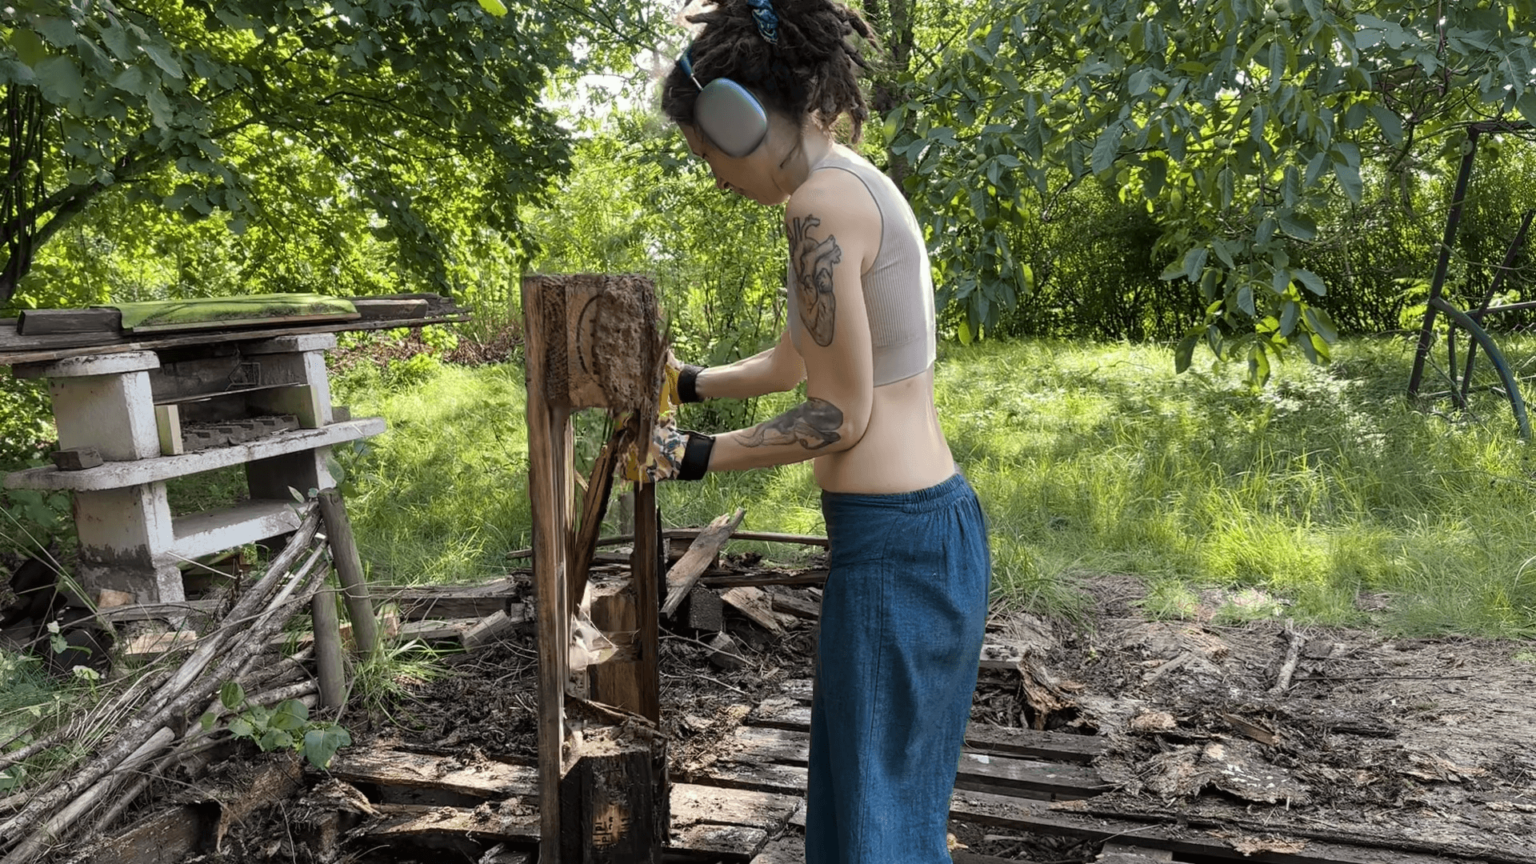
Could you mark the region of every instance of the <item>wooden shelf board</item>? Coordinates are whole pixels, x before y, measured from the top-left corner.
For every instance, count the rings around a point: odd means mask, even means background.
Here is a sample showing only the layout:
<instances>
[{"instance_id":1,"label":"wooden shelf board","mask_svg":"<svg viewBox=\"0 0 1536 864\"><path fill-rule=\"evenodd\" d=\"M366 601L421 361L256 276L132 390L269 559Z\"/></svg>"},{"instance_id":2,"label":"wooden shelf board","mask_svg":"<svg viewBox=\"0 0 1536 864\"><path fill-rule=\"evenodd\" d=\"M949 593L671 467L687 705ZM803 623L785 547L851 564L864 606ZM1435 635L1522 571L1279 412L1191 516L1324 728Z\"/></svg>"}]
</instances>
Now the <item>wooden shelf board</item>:
<instances>
[{"instance_id":1,"label":"wooden shelf board","mask_svg":"<svg viewBox=\"0 0 1536 864\"><path fill-rule=\"evenodd\" d=\"M303 429L280 433L261 440L189 453L133 461L109 462L94 468L77 471L61 471L52 466L15 472L4 477L4 487L15 489L102 491L167 480L281 455L328 446L378 435L387 429L383 417L352 419L316 429Z\"/></svg>"}]
</instances>

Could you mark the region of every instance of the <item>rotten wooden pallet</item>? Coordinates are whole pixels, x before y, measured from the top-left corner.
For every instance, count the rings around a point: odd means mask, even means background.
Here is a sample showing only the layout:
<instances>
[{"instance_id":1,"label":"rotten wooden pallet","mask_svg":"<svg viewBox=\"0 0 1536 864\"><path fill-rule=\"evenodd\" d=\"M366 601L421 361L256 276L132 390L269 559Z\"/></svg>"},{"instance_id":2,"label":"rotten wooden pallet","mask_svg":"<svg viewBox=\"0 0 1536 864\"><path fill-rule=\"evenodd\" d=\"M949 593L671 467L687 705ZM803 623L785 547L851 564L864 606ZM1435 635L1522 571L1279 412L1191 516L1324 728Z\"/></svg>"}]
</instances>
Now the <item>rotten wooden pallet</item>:
<instances>
[{"instance_id":1,"label":"rotten wooden pallet","mask_svg":"<svg viewBox=\"0 0 1536 864\"><path fill-rule=\"evenodd\" d=\"M375 788L384 793L386 803L401 803L388 790L411 789L446 793L457 798L496 799L534 795L537 791L537 768L487 760L466 764L450 758L397 750L368 749L355 751L348 747L338 752L329 768L331 775L346 782Z\"/></svg>"},{"instance_id":2,"label":"rotten wooden pallet","mask_svg":"<svg viewBox=\"0 0 1536 864\"><path fill-rule=\"evenodd\" d=\"M1065 800L1091 797L1110 789L1093 769L1078 765L1027 760L981 753L964 752L957 768L956 788L1034 798ZM728 769L719 764L705 775L728 785L802 794L805 787L798 774L764 770L773 763L803 767L808 763L809 737L808 733L760 727L742 726L720 745L719 762L747 766L746 770ZM801 784L795 788L784 788L796 780Z\"/></svg>"},{"instance_id":3,"label":"rotten wooden pallet","mask_svg":"<svg viewBox=\"0 0 1536 864\"><path fill-rule=\"evenodd\" d=\"M972 723L968 726L965 736L965 744L971 751L1083 764L1091 763L1106 747L1104 738L1092 736ZM746 720L750 725L800 732L809 732L811 710L809 705L791 703L788 698L766 701L753 710Z\"/></svg>"},{"instance_id":4,"label":"rotten wooden pallet","mask_svg":"<svg viewBox=\"0 0 1536 864\"><path fill-rule=\"evenodd\" d=\"M394 593L393 598L399 605L401 617L413 620L429 618L452 619L485 617L497 611L511 611L511 599L519 594L518 581L513 576L478 585L461 585L427 586L403 589Z\"/></svg>"},{"instance_id":5,"label":"rotten wooden pallet","mask_svg":"<svg viewBox=\"0 0 1536 864\"><path fill-rule=\"evenodd\" d=\"M950 818L982 825L1089 840L1133 842L1139 847L1169 851L1175 854L1279 864L1446 864L1442 857L1353 846L1340 843L1300 840L1284 845L1278 839L1270 844L1274 848L1288 848L1294 851L1242 851L1243 841L1259 841L1260 836L1229 830L1218 833L1174 825L1103 819L1071 812L1061 804L1053 805L994 794L956 791L951 801ZM1489 864L1527 864L1528 856L1498 858L1479 855L1477 860ZM1262 843L1247 848L1262 848Z\"/></svg>"}]
</instances>

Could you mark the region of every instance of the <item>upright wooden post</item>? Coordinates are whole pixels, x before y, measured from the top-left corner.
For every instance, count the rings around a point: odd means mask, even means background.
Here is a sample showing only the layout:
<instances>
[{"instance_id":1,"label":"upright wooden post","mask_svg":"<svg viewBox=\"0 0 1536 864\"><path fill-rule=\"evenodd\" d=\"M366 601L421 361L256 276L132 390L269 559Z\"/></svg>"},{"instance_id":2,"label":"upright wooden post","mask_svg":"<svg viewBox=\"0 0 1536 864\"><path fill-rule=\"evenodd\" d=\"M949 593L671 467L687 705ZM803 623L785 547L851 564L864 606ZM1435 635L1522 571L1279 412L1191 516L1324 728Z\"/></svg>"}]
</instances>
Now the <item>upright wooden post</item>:
<instances>
[{"instance_id":1,"label":"upright wooden post","mask_svg":"<svg viewBox=\"0 0 1536 864\"><path fill-rule=\"evenodd\" d=\"M350 521L340 492L334 489L320 490L318 498L338 578L343 588L344 596L355 644L360 655L368 659L375 657L378 650L377 624Z\"/></svg>"},{"instance_id":2,"label":"upright wooden post","mask_svg":"<svg viewBox=\"0 0 1536 864\"><path fill-rule=\"evenodd\" d=\"M544 280L524 280L522 287L527 395L526 414L529 443L529 492L533 525L534 571L539 652L538 711L540 826L539 861L554 864L560 859L560 783L563 772L565 680L569 669L565 577L569 530L570 468L573 459L568 409L550 402L546 388L548 339L562 337L566 331L563 303L553 309L546 301Z\"/></svg>"}]
</instances>

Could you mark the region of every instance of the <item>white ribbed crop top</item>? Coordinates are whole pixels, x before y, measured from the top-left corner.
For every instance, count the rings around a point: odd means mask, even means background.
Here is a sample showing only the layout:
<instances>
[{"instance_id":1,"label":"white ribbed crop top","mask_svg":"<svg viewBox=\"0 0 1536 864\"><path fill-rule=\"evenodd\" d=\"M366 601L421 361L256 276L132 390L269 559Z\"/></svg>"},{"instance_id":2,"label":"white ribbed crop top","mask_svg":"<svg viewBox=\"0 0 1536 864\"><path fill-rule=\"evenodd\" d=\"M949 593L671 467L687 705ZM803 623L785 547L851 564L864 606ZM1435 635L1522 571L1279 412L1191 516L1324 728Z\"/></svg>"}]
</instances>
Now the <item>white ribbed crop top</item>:
<instances>
[{"instance_id":1,"label":"white ribbed crop top","mask_svg":"<svg viewBox=\"0 0 1536 864\"><path fill-rule=\"evenodd\" d=\"M861 275L862 286L872 339L874 386L881 386L921 374L933 364L936 354L936 325L931 270L922 231L911 208L890 178L866 163L835 152L819 164L815 170L834 168L846 171L861 181L875 202L881 217L881 242L870 269ZM797 310L791 308L788 315L791 341L798 350L806 332ZM794 304L793 264L786 277L792 308Z\"/></svg>"}]
</instances>

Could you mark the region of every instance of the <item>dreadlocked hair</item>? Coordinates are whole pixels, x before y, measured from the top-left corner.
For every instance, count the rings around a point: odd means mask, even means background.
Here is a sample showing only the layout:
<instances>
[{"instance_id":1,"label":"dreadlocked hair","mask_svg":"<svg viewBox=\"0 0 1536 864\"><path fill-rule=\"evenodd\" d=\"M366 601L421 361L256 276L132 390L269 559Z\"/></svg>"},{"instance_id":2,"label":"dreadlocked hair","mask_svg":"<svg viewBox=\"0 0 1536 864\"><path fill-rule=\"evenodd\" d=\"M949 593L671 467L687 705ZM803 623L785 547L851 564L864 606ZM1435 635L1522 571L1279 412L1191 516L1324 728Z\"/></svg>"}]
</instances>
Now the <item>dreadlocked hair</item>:
<instances>
[{"instance_id":1,"label":"dreadlocked hair","mask_svg":"<svg viewBox=\"0 0 1536 864\"><path fill-rule=\"evenodd\" d=\"M779 19L777 44L770 44L761 36L746 0L713 0L711 10L689 16L689 22L705 25L690 49L694 71L700 85L724 76L752 90L767 105L801 124L809 117L822 129L829 129L844 112L850 116L853 142L858 142L869 113L858 79L859 70L869 66L860 49L849 40L856 35L873 47L878 43L873 30L857 12L833 0L774 0L773 7ZM663 84L662 109L674 123L693 126L698 86L675 64Z\"/></svg>"}]
</instances>

